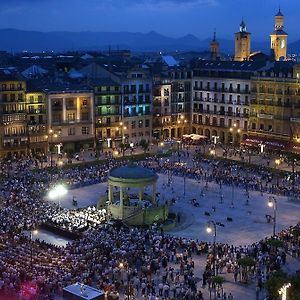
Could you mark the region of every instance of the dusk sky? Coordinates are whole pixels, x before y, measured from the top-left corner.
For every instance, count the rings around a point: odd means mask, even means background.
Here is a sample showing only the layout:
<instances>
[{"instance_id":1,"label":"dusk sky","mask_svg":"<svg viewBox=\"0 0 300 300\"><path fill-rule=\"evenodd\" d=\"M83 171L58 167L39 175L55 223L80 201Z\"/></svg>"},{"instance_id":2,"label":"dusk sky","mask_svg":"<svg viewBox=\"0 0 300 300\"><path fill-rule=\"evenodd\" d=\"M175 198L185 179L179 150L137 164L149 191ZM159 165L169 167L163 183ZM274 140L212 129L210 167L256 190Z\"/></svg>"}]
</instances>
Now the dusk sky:
<instances>
[{"instance_id":1,"label":"dusk sky","mask_svg":"<svg viewBox=\"0 0 300 300\"><path fill-rule=\"evenodd\" d=\"M0 28L12 28L43 31L113 31L146 32L153 30L172 37L177 37L189 34L193 34L202 39L212 36L213 28L217 28L217 36L224 38L233 38L233 33L238 30L242 16L246 22L248 31L252 33L253 40L262 41L268 39L274 25L274 15L278 10L279 2L275 0L156 0L0 0ZM289 41L300 39L300 0L280 0L281 8L285 16L285 28L289 35Z\"/></svg>"}]
</instances>

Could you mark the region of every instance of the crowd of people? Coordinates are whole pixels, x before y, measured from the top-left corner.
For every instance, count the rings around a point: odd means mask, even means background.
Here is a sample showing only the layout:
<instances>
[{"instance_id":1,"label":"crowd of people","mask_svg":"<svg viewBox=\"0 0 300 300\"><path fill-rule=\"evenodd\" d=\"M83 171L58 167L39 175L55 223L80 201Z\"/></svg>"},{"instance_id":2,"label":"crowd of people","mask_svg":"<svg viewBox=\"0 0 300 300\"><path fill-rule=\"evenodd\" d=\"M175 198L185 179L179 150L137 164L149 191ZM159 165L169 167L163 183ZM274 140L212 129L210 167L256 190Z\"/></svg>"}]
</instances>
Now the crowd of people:
<instances>
[{"instance_id":1,"label":"crowd of people","mask_svg":"<svg viewBox=\"0 0 300 300\"><path fill-rule=\"evenodd\" d=\"M203 288L208 287L216 292L218 299L232 300L235 295L223 293L212 279L214 274L230 273L236 281L251 278L256 281L259 294L270 273L285 263L287 252L296 257L300 257L300 244L299 235L294 235L295 228L300 230L298 225L281 232L277 238L284 242L284 247L274 249L267 239L248 246L236 247L224 244L215 245L201 241L170 236L165 234L155 227L147 229L141 228L113 227L109 225L101 225L106 217L106 211L99 211L92 207L84 209L62 210L55 204L45 201L44 196L56 182L63 182L71 188L106 181L108 170L128 162L109 159L104 163L83 166L77 165L71 168L41 169L32 168L32 159L0 164L2 172L0 194L0 293L13 297L20 294L28 283L35 283L38 293L37 299L53 299L54 294L61 295L64 287L77 282L95 286L106 291L110 299L119 299L122 294L125 298L146 300L167 299L203 299ZM264 192L273 192L289 196L293 187L293 193L299 194L299 185L292 187L287 177L275 178L273 173L267 171L259 172L255 169L245 169L232 163L201 160L194 161L192 167L186 164L178 165L175 159L162 161L152 158L138 163L159 172L170 172L174 175L191 177L204 182L215 181L222 184L233 184L244 189L260 189ZM31 231L50 220L58 226L63 227L71 231L77 231L84 227L85 231L81 238L62 248L32 238L24 233L24 229ZM195 276L195 269L202 267L196 264L201 257L206 259L201 280ZM242 267L241 258L250 257L255 263L249 270Z\"/></svg>"}]
</instances>

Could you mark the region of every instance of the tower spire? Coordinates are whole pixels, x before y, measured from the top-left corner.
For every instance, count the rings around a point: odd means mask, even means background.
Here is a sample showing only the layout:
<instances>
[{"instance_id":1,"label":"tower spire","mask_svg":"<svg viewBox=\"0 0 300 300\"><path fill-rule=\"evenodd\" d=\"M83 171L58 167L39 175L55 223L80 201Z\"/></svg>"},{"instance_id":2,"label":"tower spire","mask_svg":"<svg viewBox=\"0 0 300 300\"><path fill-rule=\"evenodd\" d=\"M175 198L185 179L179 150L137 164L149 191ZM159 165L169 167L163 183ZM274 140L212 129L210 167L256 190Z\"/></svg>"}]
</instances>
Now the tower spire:
<instances>
[{"instance_id":1,"label":"tower spire","mask_svg":"<svg viewBox=\"0 0 300 300\"><path fill-rule=\"evenodd\" d=\"M213 41L216 41L216 28L214 28L214 30Z\"/></svg>"}]
</instances>

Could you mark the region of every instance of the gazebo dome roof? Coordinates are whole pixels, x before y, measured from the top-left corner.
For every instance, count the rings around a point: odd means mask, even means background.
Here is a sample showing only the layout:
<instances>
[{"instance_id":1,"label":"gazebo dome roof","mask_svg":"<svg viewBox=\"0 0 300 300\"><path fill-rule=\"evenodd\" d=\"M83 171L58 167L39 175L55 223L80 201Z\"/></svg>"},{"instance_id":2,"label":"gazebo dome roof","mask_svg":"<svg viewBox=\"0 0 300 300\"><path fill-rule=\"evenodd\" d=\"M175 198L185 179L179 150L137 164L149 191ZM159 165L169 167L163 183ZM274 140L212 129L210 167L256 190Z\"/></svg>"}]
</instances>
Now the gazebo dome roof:
<instances>
[{"instance_id":1,"label":"gazebo dome roof","mask_svg":"<svg viewBox=\"0 0 300 300\"><path fill-rule=\"evenodd\" d=\"M153 171L147 168L139 166L133 165L127 165L129 166L124 166L112 169L109 173L109 177L132 180L132 179L141 180L146 180L155 179L159 176Z\"/></svg>"}]
</instances>

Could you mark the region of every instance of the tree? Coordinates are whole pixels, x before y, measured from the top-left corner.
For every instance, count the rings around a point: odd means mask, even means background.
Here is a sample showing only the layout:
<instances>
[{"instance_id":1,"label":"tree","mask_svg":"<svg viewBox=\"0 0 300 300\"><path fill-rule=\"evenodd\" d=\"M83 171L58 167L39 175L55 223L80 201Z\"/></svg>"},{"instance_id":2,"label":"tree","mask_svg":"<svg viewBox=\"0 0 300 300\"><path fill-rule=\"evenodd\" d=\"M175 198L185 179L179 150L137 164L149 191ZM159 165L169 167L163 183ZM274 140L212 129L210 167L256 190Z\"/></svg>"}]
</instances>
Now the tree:
<instances>
[{"instance_id":1,"label":"tree","mask_svg":"<svg viewBox=\"0 0 300 300\"><path fill-rule=\"evenodd\" d=\"M275 248L275 249L283 247L284 244L283 241L276 239L272 238L268 240L268 242L271 246Z\"/></svg>"},{"instance_id":2,"label":"tree","mask_svg":"<svg viewBox=\"0 0 300 300\"><path fill-rule=\"evenodd\" d=\"M140 146L143 148L144 152L145 154L149 146L149 142L148 142L144 139L143 138L140 142Z\"/></svg>"},{"instance_id":3,"label":"tree","mask_svg":"<svg viewBox=\"0 0 300 300\"><path fill-rule=\"evenodd\" d=\"M268 294L271 298L272 299L278 299L279 293L278 295L278 291L286 282L287 284L288 280L287 274L281 271L275 271L266 282L265 285L266 291L267 289Z\"/></svg>"},{"instance_id":4,"label":"tree","mask_svg":"<svg viewBox=\"0 0 300 300\"><path fill-rule=\"evenodd\" d=\"M240 258L238 261L239 266L243 267L242 268L242 275L243 273L242 280L246 283L248 283L248 274L251 268L256 264L254 259L248 256L243 257L245 258Z\"/></svg>"}]
</instances>

